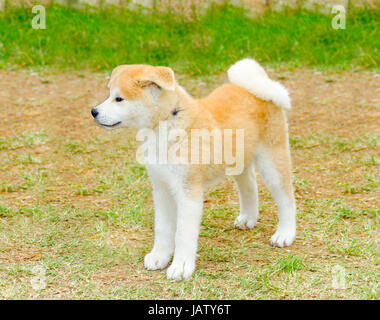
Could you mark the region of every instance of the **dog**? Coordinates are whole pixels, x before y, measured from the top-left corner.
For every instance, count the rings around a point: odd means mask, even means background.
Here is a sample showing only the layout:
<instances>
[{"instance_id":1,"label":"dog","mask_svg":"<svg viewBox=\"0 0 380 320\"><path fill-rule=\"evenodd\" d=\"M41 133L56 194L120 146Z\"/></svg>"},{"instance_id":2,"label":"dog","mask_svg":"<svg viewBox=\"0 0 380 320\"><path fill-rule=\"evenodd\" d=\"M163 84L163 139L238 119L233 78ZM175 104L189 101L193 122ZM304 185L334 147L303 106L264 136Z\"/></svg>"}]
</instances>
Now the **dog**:
<instances>
[{"instance_id":1,"label":"dog","mask_svg":"<svg viewBox=\"0 0 380 320\"><path fill-rule=\"evenodd\" d=\"M278 207L279 222L276 231L269 241L273 246L284 247L292 244L296 235L296 206L291 178L291 161L288 137L288 128L285 110L292 107L287 89L281 84L269 78L264 69L254 59L242 59L227 70L228 82L219 87L206 97L199 99L192 98L177 82L173 71L170 67L143 65L120 65L113 70L108 85L110 95L105 101L91 110L92 115L98 125L106 129L112 129L124 127L139 129L147 128L156 133L160 125L164 124L171 129L179 129L189 134L192 130L240 130L244 132L243 151L243 165L240 172L231 175L236 183L239 194L240 212L235 221L235 226L240 229L250 229L254 227L259 216L256 177L256 169L270 191ZM220 163L180 163L151 161L146 157L146 168L152 184L154 205L154 244L150 253L145 256L144 265L149 270L163 269L173 260L167 271L167 279L186 280L194 273L198 239L203 208L203 195L206 188L216 183L226 175L226 170L232 166L224 160ZM187 144L187 150L194 154L200 152ZM232 150L237 151L238 141L233 144ZM164 149L168 149L175 142L169 142ZM209 142L207 146L212 146L216 142ZM236 138L236 131L232 136Z\"/></svg>"}]
</instances>

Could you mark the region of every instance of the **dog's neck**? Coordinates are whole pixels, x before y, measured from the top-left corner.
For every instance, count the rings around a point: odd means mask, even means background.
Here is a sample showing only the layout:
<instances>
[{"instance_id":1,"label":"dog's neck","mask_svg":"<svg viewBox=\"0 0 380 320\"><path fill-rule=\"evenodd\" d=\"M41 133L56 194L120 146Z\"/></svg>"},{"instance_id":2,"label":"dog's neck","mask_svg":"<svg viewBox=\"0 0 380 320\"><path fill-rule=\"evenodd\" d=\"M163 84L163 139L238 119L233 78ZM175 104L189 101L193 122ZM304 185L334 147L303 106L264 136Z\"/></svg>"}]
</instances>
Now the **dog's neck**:
<instances>
[{"instance_id":1,"label":"dog's neck","mask_svg":"<svg viewBox=\"0 0 380 320\"><path fill-rule=\"evenodd\" d=\"M167 91L163 92L161 96L157 99L156 113L151 120L151 128L156 129L159 125L159 123L165 121L173 128L177 127L185 129L192 123L193 114L194 110L192 110L195 104L195 100L180 86L176 84L174 91Z\"/></svg>"}]
</instances>

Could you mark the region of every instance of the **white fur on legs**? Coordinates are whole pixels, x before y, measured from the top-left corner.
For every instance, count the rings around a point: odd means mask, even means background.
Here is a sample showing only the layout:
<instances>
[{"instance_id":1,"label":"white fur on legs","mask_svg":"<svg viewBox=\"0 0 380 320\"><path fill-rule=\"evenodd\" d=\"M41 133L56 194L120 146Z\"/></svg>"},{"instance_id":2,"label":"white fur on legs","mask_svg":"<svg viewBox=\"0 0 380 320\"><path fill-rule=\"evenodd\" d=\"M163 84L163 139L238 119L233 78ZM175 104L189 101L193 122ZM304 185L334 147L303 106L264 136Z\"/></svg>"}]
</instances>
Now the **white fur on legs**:
<instances>
[{"instance_id":1,"label":"white fur on legs","mask_svg":"<svg viewBox=\"0 0 380 320\"><path fill-rule=\"evenodd\" d=\"M151 252L145 256L144 263L145 267L150 270L155 270L165 268L168 264L172 256L174 249L175 225L176 208L173 196L171 194L169 189L165 183L152 179L153 195L155 210L155 238L153 248Z\"/></svg>"},{"instance_id":2,"label":"white fur on legs","mask_svg":"<svg viewBox=\"0 0 380 320\"><path fill-rule=\"evenodd\" d=\"M250 229L254 227L257 221L259 213L258 208L258 193L255 173L252 165L247 165L245 169L242 174L234 177L234 179L237 185L239 193L240 207L240 213L233 224L240 229Z\"/></svg>"},{"instance_id":3,"label":"white fur on legs","mask_svg":"<svg viewBox=\"0 0 380 320\"><path fill-rule=\"evenodd\" d=\"M273 192L275 198L277 203L279 214L279 223L276 230L275 234L271 237L270 241L273 246L283 247L290 246L293 242L295 238L296 234L296 224L295 220L296 210L295 201L289 198L285 192L279 188Z\"/></svg>"},{"instance_id":4,"label":"white fur on legs","mask_svg":"<svg viewBox=\"0 0 380 320\"><path fill-rule=\"evenodd\" d=\"M255 156L254 155L256 166L265 184L266 184L278 206L279 221L276 232L271 238L270 242L274 246L280 247L289 246L293 243L296 233L296 223L295 219L296 213L296 209L294 197L288 195L283 187L279 171L277 171L271 158L264 148L261 146L256 149Z\"/></svg>"},{"instance_id":5,"label":"white fur on legs","mask_svg":"<svg viewBox=\"0 0 380 320\"><path fill-rule=\"evenodd\" d=\"M191 276L195 269L195 264L198 241L203 205L203 196L192 198L188 196L185 192L182 191L178 193L177 204L178 208L177 217L177 227L175 239L175 249L173 261L167 271L167 278L171 279L182 280L188 279Z\"/></svg>"}]
</instances>

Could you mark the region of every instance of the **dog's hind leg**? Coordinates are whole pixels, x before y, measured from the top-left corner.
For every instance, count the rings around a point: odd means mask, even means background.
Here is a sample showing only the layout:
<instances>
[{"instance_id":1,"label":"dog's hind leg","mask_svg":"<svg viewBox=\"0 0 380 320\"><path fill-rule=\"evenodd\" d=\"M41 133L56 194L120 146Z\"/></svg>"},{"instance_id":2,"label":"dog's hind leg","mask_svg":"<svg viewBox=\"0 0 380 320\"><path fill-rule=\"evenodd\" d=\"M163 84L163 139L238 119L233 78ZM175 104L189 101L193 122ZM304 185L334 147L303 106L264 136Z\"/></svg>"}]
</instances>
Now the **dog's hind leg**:
<instances>
[{"instance_id":1,"label":"dog's hind leg","mask_svg":"<svg viewBox=\"0 0 380 320\"><path fill-rule=\"evenodd\" d=\"M234 223L236 227L240 229L253 228L257 221L259 213L258 206L258 193L256 180L256 176L253 165L249 162L242 173L242 174L234 176L233 177L237 185L238 190L239 194L240 208L240 214L236 219Z\"/></svg>"},{"instance_id":2,"label":"dog's hind leg","mask_svg":"<svg viewBox=\"0 0 380 320\"><path fill-rule=\"evenodd\" d=\"M264 182L270 191L278 207L279 221L276 232L271 238L271 244L275 246L282 247L291 245L295 239L296 231L296 207L291 180L291 169L290 156L287 143L283 142L275 146L268 146L260 145L256 150L254 155L255 165L259 172Z\"/></svg>"}]
</instances>

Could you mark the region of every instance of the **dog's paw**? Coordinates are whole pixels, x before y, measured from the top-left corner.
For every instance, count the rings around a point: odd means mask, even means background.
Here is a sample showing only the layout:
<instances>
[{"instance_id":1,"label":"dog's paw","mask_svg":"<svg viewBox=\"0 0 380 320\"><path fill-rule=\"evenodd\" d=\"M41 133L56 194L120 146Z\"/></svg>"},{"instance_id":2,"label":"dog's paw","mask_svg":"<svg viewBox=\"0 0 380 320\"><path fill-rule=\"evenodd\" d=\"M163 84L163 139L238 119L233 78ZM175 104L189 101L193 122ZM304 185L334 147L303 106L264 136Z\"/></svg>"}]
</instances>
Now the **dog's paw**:
<instances>
[{"instance_id":1,"label":"dog's paw","mask_svg":"<svg viewBox=\"0 0 380 320\"><path fill-rule=\"evenodd\" d=\"M151 270L156 270L165 268L168 264L171 258L171 254L164 253L160 252L153 252L154 251L151 252L145 256L144 261L144 265L146 269Z\"/></svg>"},{"instance_id":2,"label":"dog's paw","mask_svg":"<svg viewBox=\"0 0 380 320\"><path fill-rule=\"evenodd\" d=\"M277 230L270 240L271 245L278 247L283 247L290 246L293 242L295 238L296 234L295 230L293 229L290 229L286 230L280 230L282 231Z\"/></svg>"},{"instance_id":3,"label":"dog's paw","mask_svg":"<svg viewBox=\"0 0 380 320\"><path fill-rule=\"evenodd\" d=\"M250 217L239 215L235 220L234 225L236 228L244 230L245 229L251 229L255 226L257 219L256 217Z\"/></svg>"},{"instance_id":4,"label":"dog's paw","mask_svg":"<svg viewBox=\"0 0 380 320\"><path fill-rule=\"evenodd\" d=\"M185 260L174 261L168 269L167 272L167 278L170 279L181 280L185 280L189 278L193 273L195 269L195 261L189 259L185 259Z\"/></svg>"}]
</instances>

